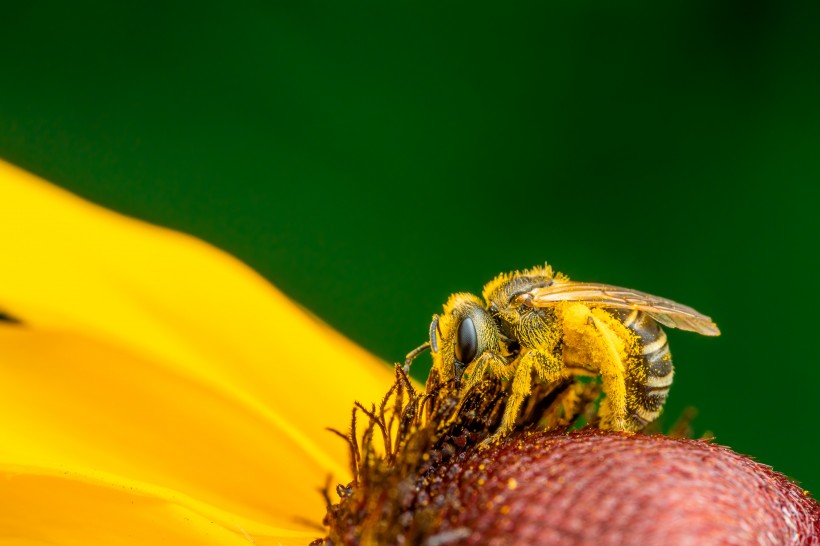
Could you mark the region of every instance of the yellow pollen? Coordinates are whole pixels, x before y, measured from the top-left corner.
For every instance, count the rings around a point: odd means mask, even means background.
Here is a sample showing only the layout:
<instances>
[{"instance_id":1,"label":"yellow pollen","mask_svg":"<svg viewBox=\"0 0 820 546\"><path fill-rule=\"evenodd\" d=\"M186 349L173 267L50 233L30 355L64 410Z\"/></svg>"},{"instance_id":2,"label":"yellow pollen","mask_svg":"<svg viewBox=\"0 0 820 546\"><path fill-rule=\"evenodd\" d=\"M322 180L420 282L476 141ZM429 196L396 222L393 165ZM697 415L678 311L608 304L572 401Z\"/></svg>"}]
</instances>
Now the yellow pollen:
<instances>
[{"instance_id":1,"label":"yellow pollen","mask_svg":"<svg viewBox=\"0 0 820 546\"><path fill-rule=\"evenodd\" d=\"M510 478L507 483L508 489L512 490L516 489L517 485L517 480L513 478Z\"/></svg>"}]
</instances>

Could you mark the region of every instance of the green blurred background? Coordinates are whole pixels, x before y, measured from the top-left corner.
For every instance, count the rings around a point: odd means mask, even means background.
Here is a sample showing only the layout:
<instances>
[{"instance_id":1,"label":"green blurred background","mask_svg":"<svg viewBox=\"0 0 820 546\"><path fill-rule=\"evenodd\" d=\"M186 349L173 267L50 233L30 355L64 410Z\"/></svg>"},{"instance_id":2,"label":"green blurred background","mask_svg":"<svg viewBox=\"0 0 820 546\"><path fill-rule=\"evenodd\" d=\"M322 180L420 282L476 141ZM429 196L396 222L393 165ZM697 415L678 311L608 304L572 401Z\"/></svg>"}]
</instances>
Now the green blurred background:
<instances>
[{"instance_id":1,"label":"green blurred background","mask_svg":"<svg viewBox=\"0 0 820 546\"><path fill-rule=\"evenodd\" d=\"M715 340L676 331L669 335L678 370L666 413L669 420L691 404L699 409L695 432L714 431L719 442L752 455L818 491L820 376L817 268L820 155L820 4L705 0L680 2L464 2L248 3L138 4L37 2L4 6L0 34L0 155L92 200L134 216L197 235L238 256L329 323L390 362L425 340L430 317L453 291L476 291L498 272L549 262L576 279L622 285L676 299L715 317L724 334ZM423 379L429 360L414 370Z\"/></svg>"}]
</instances>

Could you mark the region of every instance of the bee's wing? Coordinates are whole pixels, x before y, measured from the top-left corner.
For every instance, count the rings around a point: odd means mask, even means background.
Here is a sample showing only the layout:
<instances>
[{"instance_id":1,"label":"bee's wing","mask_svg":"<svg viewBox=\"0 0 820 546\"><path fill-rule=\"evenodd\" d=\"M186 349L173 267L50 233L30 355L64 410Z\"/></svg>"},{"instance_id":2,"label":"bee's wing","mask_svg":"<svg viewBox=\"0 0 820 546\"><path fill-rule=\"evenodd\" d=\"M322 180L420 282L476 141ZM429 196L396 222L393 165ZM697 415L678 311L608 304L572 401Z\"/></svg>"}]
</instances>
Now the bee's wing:
<instances>
[{"instance_id":1,"label":"bee's wing","mask_svg":"<svg viewBox=\"0 0 820 546\"><path fill-rule=\"evenodd\" d=\"M595 283L557 282L551 286L532 289L522 300L525 304L535 307L546 307L562 301L576 301L590 306L623 309L636 309L647 313L654 319L665 326L696 332L708 336L715 336L720 334L718 327L709 317L701 314L692 308L667 299L630 289Z\"/></svg>"}]
</instances>

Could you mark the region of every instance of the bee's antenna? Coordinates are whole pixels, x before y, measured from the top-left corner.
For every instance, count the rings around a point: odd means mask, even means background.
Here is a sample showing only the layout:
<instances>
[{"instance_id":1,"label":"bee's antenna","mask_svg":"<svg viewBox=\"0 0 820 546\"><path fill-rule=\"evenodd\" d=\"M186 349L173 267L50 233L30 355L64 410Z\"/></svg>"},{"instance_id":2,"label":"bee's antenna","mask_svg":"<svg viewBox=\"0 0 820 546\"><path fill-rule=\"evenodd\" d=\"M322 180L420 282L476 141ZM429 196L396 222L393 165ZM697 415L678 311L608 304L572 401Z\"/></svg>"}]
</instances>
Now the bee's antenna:
<instances>
[{"instance_id":1,"label":"bee's antenna","mask_svg":"<svg viewBox=\"0 0 820 546\"><path fill-rule=\"evenodd\" d=\"M406 357L403 370L405 374L409 374L410 365L415 358L422 353L430 349L431 345L429 341L426 342L409 353Z\"/></svg>"},{"instance_id":2,"label":"bee's antenna","mask_svg":"<svg viewBox=\"0 0 820 546\"><path fill-rule=\"evenodd\" d=\"M441 333L438 326L439 316L434 314L431 324L429 328L429 336L431 348L433 353L438 353L437 337L437 333Z\"/></svg>"}]
</instances>

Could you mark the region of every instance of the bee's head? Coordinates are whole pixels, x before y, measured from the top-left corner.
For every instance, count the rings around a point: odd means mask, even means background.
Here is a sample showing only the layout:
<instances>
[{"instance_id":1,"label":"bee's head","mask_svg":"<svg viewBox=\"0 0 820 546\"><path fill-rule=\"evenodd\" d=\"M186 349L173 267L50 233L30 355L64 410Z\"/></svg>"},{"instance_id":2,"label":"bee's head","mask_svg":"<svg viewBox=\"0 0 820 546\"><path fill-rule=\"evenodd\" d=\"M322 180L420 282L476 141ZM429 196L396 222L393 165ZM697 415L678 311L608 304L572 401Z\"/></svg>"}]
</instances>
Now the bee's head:
<instances>
[{"instance_id":1,"label":"bee's head","mask_svg":"<svg viewBox=\"0 0 820 546\"><path fill-rule=\"evenodd\" d=\"M444 308L444 314L433 318L430 329L430 345L433 356L433 368L437 370L441 381L461 376L465 369L487 350L499 351L500 335L497 323L483 306L482 301L474 295L465 293L457 293L450 297Z\"/></svg>"}]
</instances>

